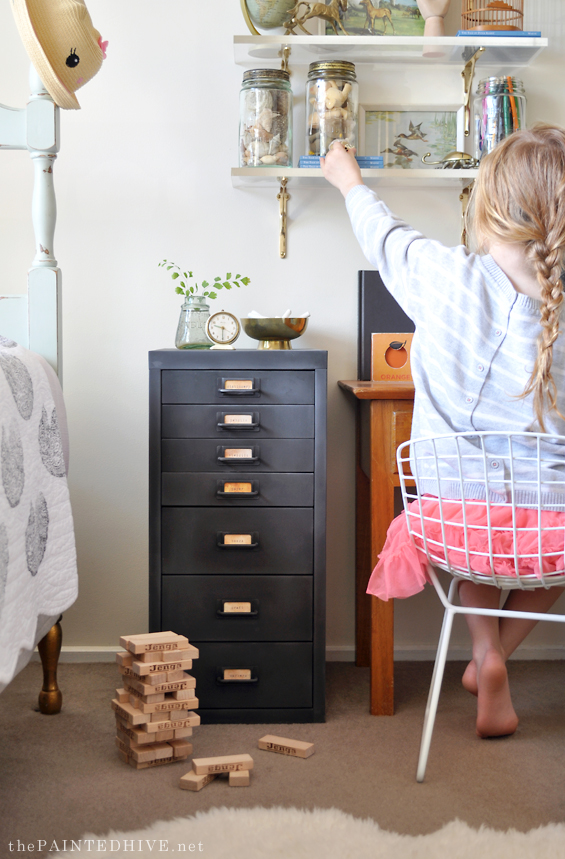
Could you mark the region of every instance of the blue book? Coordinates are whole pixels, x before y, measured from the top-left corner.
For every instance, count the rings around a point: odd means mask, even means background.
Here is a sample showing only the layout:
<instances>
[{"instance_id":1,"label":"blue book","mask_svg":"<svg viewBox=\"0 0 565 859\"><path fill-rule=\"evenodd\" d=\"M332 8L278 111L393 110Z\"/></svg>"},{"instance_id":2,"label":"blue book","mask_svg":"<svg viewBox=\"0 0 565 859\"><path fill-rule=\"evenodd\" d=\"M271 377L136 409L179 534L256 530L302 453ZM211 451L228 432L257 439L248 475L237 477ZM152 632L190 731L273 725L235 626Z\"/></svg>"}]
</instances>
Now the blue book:
<instances>
[{"instance_id":1,"label":"blue book","mask_svg":"<svg viewBox=\"0 0 565 859\"><path fill-rule=\"evenodd\" d=\"M485 31L469 30L459 30L456 35L459 37L520 37L537 38L541 37L541 31L525 31L519 30L507 31L509 30L501 31L489 30Z\"/></svg>"},{"instance_id":2,"label":"blue book","mask_svg":"<svg viewBox=\"0 0 565 859\"><path fill-rule=\"evenodd\" d=\"M371 168L380 168L384 167L384 160L383 156L356 156L356 159L360 167ZM299 168L318 168L320 165L320 156L300 156L299 161Z\"/></svg>"}]
</instances>

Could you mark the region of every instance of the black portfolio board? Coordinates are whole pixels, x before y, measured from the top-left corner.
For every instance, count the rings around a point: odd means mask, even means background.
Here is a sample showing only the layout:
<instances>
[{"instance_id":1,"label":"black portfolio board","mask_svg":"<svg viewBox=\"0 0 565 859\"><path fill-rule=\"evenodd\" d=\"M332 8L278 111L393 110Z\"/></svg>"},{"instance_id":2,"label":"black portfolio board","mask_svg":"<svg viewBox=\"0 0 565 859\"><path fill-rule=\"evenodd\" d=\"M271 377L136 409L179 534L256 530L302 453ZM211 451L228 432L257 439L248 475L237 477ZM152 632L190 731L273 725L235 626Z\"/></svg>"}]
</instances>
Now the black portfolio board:
<instances>
[{"instance_id":1,"label":"black portfolio board","mask_svg":"<svg viewBox=\"0 0 565 859\"><path fill-rule=\"evenodd\" d=\"M386 288L378 271L359 271L358 291L359 300L358 309L358 380L371 380L371 333L403 332L408 333L414 332L415 326L413 322L402 309Z\"/></svg>"}]
</instances>

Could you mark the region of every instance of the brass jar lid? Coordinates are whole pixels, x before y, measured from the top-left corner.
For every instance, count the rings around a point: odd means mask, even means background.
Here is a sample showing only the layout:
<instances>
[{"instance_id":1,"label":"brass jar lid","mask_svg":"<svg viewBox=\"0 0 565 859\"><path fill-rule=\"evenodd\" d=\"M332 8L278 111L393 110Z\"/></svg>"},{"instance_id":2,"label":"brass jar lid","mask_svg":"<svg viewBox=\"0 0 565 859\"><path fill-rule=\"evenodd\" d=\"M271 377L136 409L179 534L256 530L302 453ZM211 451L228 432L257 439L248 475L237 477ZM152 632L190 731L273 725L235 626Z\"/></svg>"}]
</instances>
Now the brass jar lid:
<instances>
[{"instance_id":1,"label":"brass jar lid","mask_svg":"<svg viewBox=\"0 0 565 859\"><path fill-rule=\"evenodd\" d=\"M243 75L243 82L255 81L262 80L281 81L290 82L290 72L280 69L254 69L245 71Z\"/></svg>"},{"instance_id":2,"label":"brass jar lid","mask_svg":"<svg viewBox=\"0 0 565 859\"><path fill-rule=\"evenodd\" d=\"M314 62L309 65L308 79L312 79L319 76L329 75L333 77L346 78L356 80L355 66L352 62L341 60L343 61L320 61Z\"/></svg>"}]
</instances>

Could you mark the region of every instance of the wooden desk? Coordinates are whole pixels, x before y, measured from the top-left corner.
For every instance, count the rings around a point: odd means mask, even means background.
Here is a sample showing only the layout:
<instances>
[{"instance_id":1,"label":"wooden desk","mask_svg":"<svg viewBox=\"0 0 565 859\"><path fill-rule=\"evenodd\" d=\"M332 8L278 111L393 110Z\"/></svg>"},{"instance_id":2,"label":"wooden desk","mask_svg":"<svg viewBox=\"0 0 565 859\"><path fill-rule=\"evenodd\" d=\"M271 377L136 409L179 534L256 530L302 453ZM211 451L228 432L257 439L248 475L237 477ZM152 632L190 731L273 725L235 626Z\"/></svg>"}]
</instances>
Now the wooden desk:
<instances>
[{"instance_id":1,"label":"wooden desk","mask_svg":"<svg viewBox=\"0 0 565 859\"><path fill-rule=\"evenodd\" d=\"M371 667L370 711L374 715L394 715L394 681L393 658L394 632L393 622L394 604L392 600L386 602L366 594L367 583L384 544L388 527L394 516L394 490L399 484L395 452L399 444L409 439L413 409L414 387L412 383L379 383L367 381L339 381L339 386L356 397L358 405L357 428L356 501L356 665Z\"/></svg>"}]
</instances>

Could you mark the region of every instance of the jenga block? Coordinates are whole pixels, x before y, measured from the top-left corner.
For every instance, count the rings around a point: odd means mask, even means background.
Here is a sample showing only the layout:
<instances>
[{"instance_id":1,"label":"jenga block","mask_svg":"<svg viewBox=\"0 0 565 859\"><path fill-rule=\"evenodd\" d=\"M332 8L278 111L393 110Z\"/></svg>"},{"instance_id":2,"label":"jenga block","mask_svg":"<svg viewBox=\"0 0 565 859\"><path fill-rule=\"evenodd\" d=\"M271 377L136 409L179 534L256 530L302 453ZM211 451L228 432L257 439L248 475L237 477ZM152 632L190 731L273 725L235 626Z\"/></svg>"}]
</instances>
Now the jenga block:
<instances>
[{"instance_id":1,"label":"jenga block","mask_svg":"<svg viewBox=\"0 0 565 859\"><path fill-rule=\"evenodd\" d=\"M185 700L191 698L194 694L194 690L196 683L195 679L189 675L185 675L186 679L190 681L194 680L194 684L191 686L189 681L189 686L181 690L177 690L171 693L173 697L177 700Z\"/></svg>"},{"instance_id":2,"label":"jenga block","mask_svg":"<svg viewBox=\"0 0 565 859\"><path fill-rule=\"evenodd\" d=\"M193 731L192 727L186 727L188 728L175 729L174 734L174 739L183 739L187 737L192 736Z\"/></svg>"},{"instance_id":3,"label":"jenga block","mask_svg":"<svg viewBox=\"0 0 565 859\"><path fill-rule=\"evenodd\" d=\"M132 749L131 754L136 762L146 762L156 760L161 760L169 758L173 758L173 749L167 742L146 745L137 749Z\"/></svg>"},{"instance_id":4,"label":"jenga block","mask_svg":"<svg viewBox=\"0 0 565 859\"><path fill-rule=\"evenodd\" d=\"M184 678L184 670L172 670L165 672L165 681L163 682L167 682L182 681Z\"/></svg>"},{"instance_id":5,"label":"jenga block","mask_svg":"<svg viewBox=\"0 0 565 859\"><path fill-rule=\"evenodd\" d=\"M128 691L124 688L117 688L116 691L116 698L120 704L125 702L129 704L129 695Z\"/></svg>"},{"instance_id":6,"label":"jenga block","mask_svg":"<svg viewBox=\"0 0 565 859\"><path fill-rule=\"evenodd\" d=\"M164 693L178 691L176 690L190 688L188 684L190 682L186 679L180 681L160 683L154 686L150 684L146 684L130 676L127 681L127 688L132 688L139 692L141 695L146 696L157 693L164 692Z\"/></svg>"},{"instance_id":7,"label":"jenga block","mask_svg":"<svg viewBox=\"0 0 565 859\"><path fill-rule=\"evenodd\" d=\"M241 770L239 771L233 771L229 772L229 787L245 786L249 786L250 782L250 770Z\"/></svg>"},{"instance_id":8,"label":"jenga block","mask_svg":"<svg viewBox=\"0 0 565 859\"><path fill-rule=\"evenodd\" d=\"M186 790L198 791L204 787L216 778L216 775L212 774L196 774L193 769L180 778L179 787Z\"/></svg>"},{"instance_id":9,"label":"jenga block","mask_svg":"<svg viewBox=\"0 0 565 859\"><path fill-rule=\"evenodd\" d=\"M315 751L314 744L302 741L285 738L272 735L266 735L258 740L258 746L259 749L302 758L306 758L312 755Z\"/></svg>"},{"instance_id":10,"label":"jenga block","mask_svg":"<svg viewBox=\"0 0 565 859\"><path fill-rule=\"evenodd\" d=\"M122 652L117 652L115 657L117 662L119 666L126 667L131 667L133 660L133 654L127 652L126 650Z\"/></svg>"},{"instance_id":11,"label":"jenga block","mask_svg":"<svg viewBox=\"0 0 565 859\"><path fill-rule=\"evenodd\" d=\"M147 685L154 686L167 682L168 682L167 673L166 671L162 671L147 675L142 678L143 683Z\"/></svg>"},{"instance_id":12,"label":"jenga block","mask_svg":"<svg viewBox=\"0 0 565 859\"><path fill-rule=\"evenodd\" d=\"M111 705L114 710L123 720L129 722L132 726L144 724L149 721L149 716L134 707L130 704L126 702L121 703L117 700L113 698Z\"/></svg>"},{"instance_id":13,"label":"jenga block","mask_svg":"<svg viewBox=\"0 0 565 859\"><path fill-rule=\"evenodd\" d=\"M155 656L159 655L163 663L168 663L180 661L185 661L190 658L187 654L187 649L181 650L162 651Z\"/></svg>"},{"instance_id":14,"label":"jenga block","mask_svg":"<svg viewBox=\"0 0 565 859\"><path fill-rule=\"evenodd\" d=\"M173 758L181 758L188 757L188 755L192 754L193 748L191 743L184 739L174 739L168 742L173 750Z\"/></svg>"},{"instance_id":15,"label":"jenga block","mask_svg":"<svg viewBox=\"0 0 565 859\"><path fill-rule=\"evenodd\" d=\"M143 677L148 675L165 673L167 675L166 680L184 679L184 670L192 667L192 660L179 660L172 662L165 662L161 661L157 662L142 662L132 659L131 667L136 676ZM180 673L178 677L172 677L168 676L172 671ZM144 682L152 682L147 680Z\"/></svg>"},{"instance_id":16,"label":"jenga block","mask_svg":"<svg viewBox=\"0 0 565 859\"><path fill-rule=\"evenodd\" d=\"M243 770L249 770L253 768L253 760L250 755L246 754L195 759L197 758L193 758L192 764L195 773L199 775L209 773L217 774Z\"/></svg>"},{"instance_id":17,"label":"jenga block","mask_svg":"<svg viewBox=\"0 0 565 859\"><path fill-rule=\"evenodd\" d=\"M150 714L150 722L163 722L171 720L171 716L170 712L160 712L154 713L156 712Z\"/></svg>"},{"instance_id":18,"label":"jenga block","mask_svg":"<svg viewBox=\"0 0 565 859\"><path fill-rule=\"evenodd\" d=\"M154 742L167 742L175 738L175 732L171 729L166 730L162 730L155 733L147 733L147 736L152 737Z\"/></svg>"},{"instance_id":19,"label":"jenga block","mask_svg":"<svg viewBox=\"0 0 565 859\"><path fill-rule=\"evenodd\" d=\"M151 768L162 765L167 765L176 762L174 758L158 759L142 762L138 762L134 760L133 756L128 756L128 764L137 769L146 769Z\"/></svg>"},{"instance_id":20,"label":"jenga block","mask_svg":"<svg viewBox=\"0 0 565 859\"><path fill-rule=\"evenodd\" d=\"M150 734L138 728L132 727L129 723L118 718L116 718L116 722L117 732L125 735L132 740L135 744L140 745L161 741L159 735ZM169 732L172 734L171 739L174 737L174 732ZM121 735L120 739L124 739Z\"/></svg>"},{"instance_id":21,"label":"jenga block","mask_svg":"<svg viewBox=\"0 0 565 859\"><path fill-rule=\"evenodd\" d=\"M149 722L145 723L144 728L147 732L152 733L160 729L163 730L171 729L173 730L196 726L200 724L200 717L197 713L190 712L187 718L180 720L171 720L163 722Z\"/></svg>"},{"instance_id":22,"label":"jenga block","mask_svg":"<svg viewBox=\"0 0 565 859\"><path fill-rule=\"evenodd\" d=\"M176 649L181 650L185 650L189 647L188 640L185 636L181 636L171 631L166 632L150 633L139 635L121 636L119 643L126 650L135 654L153 651L164 651Z\"/></svg>"},{"instance_id":23,"label":"jenga block","mask_svg":"<svg viewBox=\"0 0 565 859\"><path fill-rule=\"evenodd\" d=\"M142 710L142 712L150 714L161 712L165 712L178 713L189 709L188 705L190 701L178 701L169 696L165 697L163 694L164 701L153 703L147 703L141 698L134 699L136 700L135 706ZM133 703L131 698L129 703ZM195 709L192 706L190 709Z\"/></svg>"},{"instance_id":24,"label":"jenga block","mask_svg":"<svg viewBox=\"0 0 565 859\"><path fill-rule=\"evenodd\" d=\"M164 651L150 651L142 653L135 655L135 659L140 662L147 662L151 663L161 661Z\"/></svg>"}]
</instances>

